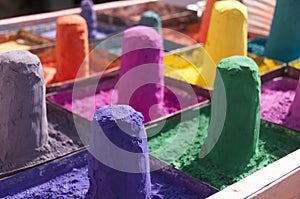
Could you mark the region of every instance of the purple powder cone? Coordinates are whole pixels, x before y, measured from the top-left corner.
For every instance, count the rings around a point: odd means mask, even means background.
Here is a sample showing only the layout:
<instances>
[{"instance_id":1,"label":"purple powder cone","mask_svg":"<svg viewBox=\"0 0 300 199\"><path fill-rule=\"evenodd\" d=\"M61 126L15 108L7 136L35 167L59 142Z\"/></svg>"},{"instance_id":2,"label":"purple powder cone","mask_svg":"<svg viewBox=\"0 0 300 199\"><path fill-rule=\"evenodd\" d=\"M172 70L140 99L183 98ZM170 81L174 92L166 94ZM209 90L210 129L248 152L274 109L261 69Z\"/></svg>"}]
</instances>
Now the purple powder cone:
<instances>
[{"instance_id":1,"label":"purple powder cone","mask_svg":"<svg viewBox=\"0 0 300 199\"><path fill-rule=\"evenodd\" d=\"M88 35L89 39L94 39L96 38L97 30L97 16L95 11L93 8L94 3L90 0L82 0L81 3L81 11L80 15L86 20L88 28Z\"/></svg>"},{"instance_id":2,"label":"purple powder cone","mask_svg":"<svg viewBox=\"0 0 300 199\"><path fill-rule=\"evenodd\" d=\"M88 162L88 174L90 181L90 187L86 198L108 198L112 199L117 198L134 198L141 199L150 198L151 190L151 184L149 166L148 145L145 131L143 123L143 118L141 114L137 112L129 106L125 105L111 105L107 106L104 106L97 109L93 120L91 124L90 149L89 150L91 153Z\"/></svg>"}]
</instances>

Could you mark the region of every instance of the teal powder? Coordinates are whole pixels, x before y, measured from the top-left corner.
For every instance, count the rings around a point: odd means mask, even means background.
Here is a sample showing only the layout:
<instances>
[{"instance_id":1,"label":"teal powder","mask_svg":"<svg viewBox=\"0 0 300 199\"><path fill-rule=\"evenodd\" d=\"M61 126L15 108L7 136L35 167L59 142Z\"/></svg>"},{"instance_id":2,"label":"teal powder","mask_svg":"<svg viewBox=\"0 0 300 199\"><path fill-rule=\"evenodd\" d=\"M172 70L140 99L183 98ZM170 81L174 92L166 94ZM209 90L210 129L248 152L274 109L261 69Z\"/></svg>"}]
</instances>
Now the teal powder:
<instances>
[{"instance_id":1,"label":"teal powder","mask_svg":"<svg viewBox=\"0 0 300 199\"><path fill-rule=\"evenodd\" d=\"M191 176L209 184L219 189L223 189L273 162L294 151L300 147L300 135L291 130L262 121L260 130L260 134L258 142L258 152L250 159L245 167L237 169L227 169L221 166L217 166L211 162L207 160L200 159L198 155L201 147L202 146L207 135L210 118L211 106L207 106L200 109L200 114L186 121L179 123L176 121L169 125L171 127L162 131L154 137L149 138L148 142L149 152L156 157L168 163ZM187 149L182 148L182 145L191 139L190 134L196 128L197 130L196 136L191 141L191 143ZM176 160L172 160L172 157L178 156L178 154L182 154ZM148 129L147 131L148 135L151 129ZM239 142L241 140L236 139L235 142ZM173 150L165 150L170 148Z\"/></svg>"},{"instance_id":2,"label":"teal powder","mask_svg":"<svg viewBox=\"0 0 300 199\"><path fill-rule=\"evenodd\" d=\"M265 55L270 58L278 60L285 62L289 62L296 59L300 57L300 13L299 15L300 7L300 0L277 0L274 16L271 28L269 37L267 41Z\"/></svg>"},{"instance_id":3,"label":"teal powder","mask_svg":"<svg viewBox=\"0 0 300 199\"><path fill-rule=\"evenodd\" d=\"M234 56L221 60L217 67L217 73L215 81L212 102L211 124L208 130L208 135L200 155L201 156L217 165L231 169L245 166L256 152L258 142L260 123L260 92L261 82L258 67L254 61L251 58L243 56Z\"/></svg>"},{"instance_id":4,"label":"teal powder","mask_svg":"<svg viewBox=\"0 0 300 199\"><path fill-rule=\"evenodd\" d=\"M152 27L156 29L161 36L162 34L162 28L160 15L157 12L153 11L147 11L143 13L139 22L139 26L140 25Z\"/></svg>"}]
</instances>

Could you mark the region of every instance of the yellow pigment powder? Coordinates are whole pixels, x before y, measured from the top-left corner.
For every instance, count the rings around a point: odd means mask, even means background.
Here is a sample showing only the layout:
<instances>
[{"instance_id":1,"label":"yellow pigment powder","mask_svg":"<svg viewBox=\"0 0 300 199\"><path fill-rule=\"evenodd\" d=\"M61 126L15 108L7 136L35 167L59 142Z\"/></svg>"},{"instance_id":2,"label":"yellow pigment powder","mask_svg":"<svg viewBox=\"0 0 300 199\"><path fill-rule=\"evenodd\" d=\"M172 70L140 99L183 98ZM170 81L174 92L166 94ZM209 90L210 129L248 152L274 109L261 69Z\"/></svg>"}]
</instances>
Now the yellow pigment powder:
<instances>
[{"instance_id":1,"label":"yellow pigment powder","mask_svg":"<svg viewBox=\"0 0 300 199\"><path fill-rule=\"evenodd\" d=\"M1 53L13 50L26 50L30 49L30 46L29 45L17 43L16 41L6 41L8 42L0 43L0 53Z\"/></svg>"}]
</instances>

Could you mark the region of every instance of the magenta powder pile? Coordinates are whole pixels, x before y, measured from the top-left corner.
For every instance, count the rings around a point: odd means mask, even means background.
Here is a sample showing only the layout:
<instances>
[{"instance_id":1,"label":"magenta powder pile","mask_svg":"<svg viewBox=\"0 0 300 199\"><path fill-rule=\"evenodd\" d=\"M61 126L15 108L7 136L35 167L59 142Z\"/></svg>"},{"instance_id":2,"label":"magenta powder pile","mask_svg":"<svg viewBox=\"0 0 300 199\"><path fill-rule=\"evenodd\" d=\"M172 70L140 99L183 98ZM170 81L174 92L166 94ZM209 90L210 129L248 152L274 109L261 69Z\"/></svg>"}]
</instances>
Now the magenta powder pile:
<instances>
[{"instance_id":1,"label":"magenta powder pile","mask_svg":"<svg viewBox=\"0 0 300 199\"><path fill-rule=\"evenodd\" d=\"M71 103L72 93L63 93L50 97L51 100L61 105L65 108L90 120L92 119L96 107L113 104L129 105L139 112L143 114L146 122L157 119L161 117L206 100L205 98L197 96L190 86L181 90L177 88L166 86L164 80L163 47L161 37L156 30L150 27L142 26L136 26L125 30L122 42L122 51L120 72L120 76L118 80L111 80L111 83L102 81L99 88L95 95L95 104L94 102L94 93L87 94L84 90L93 90L86 88L81 90L76 90L75 97Z\"/></svg>"},{"instance_id":2,"label":"magenta powder pile","mask_svg":"<svg viewBox=\"0 0 300 199\"><path fill-rule=\"evenodd\" d=\"M296 111L300 104L300 85L298 82L298 89L297 86L297 80L289 78L284 77L280 77L266 83L262 84L261 107L261 118L293 129L300 131L300 124L299 120L300 116L300 112ZM299 96L295 98L296 93L296 89Z\"/></svg>"},{"instance_id":3,"label":"magenta powder pile","mask_svg":"<svg viewBox=\"0 0 300 199\"><path fill-rule=\"evenodd\" d=\"M91 121L93 118L96 108L101 106L114 104L113 99L113 93L117 91L114 87L118 79L113 79L102 82L97 89L95 95L90 93L88 87L85 87L77 90L80 96L72 100L72 91L61 92L54 95L47 97L52 101L60 105L66 109L83 117ZM189 106L193 105L197 103L208 101L209 100L201 96L193 96L188 92L178 88L169 86L172 90L172 91L166 87L164 87L164 98L162 106L164 107L164 116L178 111ZM184 103L179 103L179 101L184 101ZM95 102L95 105L92 104Z\"/></svg>"},{"instance_id":4,"label":"magenta powder pile","mask_svg":"<svg viewBox=\"0 0 300 199\"><path fill-rule=\"evenodd\" d=\"M136 110L142 113L146 122L160 117L164 115L163 105L164 93L164 83L163 46L161 37L154 28L143 26L135 26L124 31L124 35L122 41L122 51L119 81L116 86L118 93L118 98L117 100L118 104L124 104L132 106Z\"/></svg>"}]
</instances>

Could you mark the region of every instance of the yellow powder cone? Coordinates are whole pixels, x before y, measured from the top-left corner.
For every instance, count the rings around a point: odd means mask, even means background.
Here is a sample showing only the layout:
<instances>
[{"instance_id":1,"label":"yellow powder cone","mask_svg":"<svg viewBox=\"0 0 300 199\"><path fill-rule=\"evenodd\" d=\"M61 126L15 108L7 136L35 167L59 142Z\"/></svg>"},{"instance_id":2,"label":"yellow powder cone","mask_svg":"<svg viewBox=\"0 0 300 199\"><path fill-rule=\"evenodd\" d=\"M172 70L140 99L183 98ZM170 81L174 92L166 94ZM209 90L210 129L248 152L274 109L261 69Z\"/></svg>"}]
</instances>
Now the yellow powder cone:
<instances>
[{"instance_id":1,"label":"yellow powder cone","mask_svg":"<svg viewBox=\"0 0 300 199\"><path fill-rule=\"evenodd\" d=\"M203 86L211 88L213 87L216 74L216 64L220 62L223 59L234 55L238 55L247 56L247 10L245 6L241 3L237 1L219 1L214 4L208 33L206 43L204 48L208 54L202 57L202 69L201 74L198 79L197 84Z\"/></svg>"},{"instance_id":2,"label":"yellow powder cone","mask_svg":"<svg viewBox=\"0 0 300 199\"><path fill-rule=\"evenodd\" d=\"M235 55L240 55L247 56L247 11L246 7L241 3L237 1L219 1L214 4L214 6L211 19L205 48L215 63L218 63L224 58Z\"/></svg>"}]
</instances>

